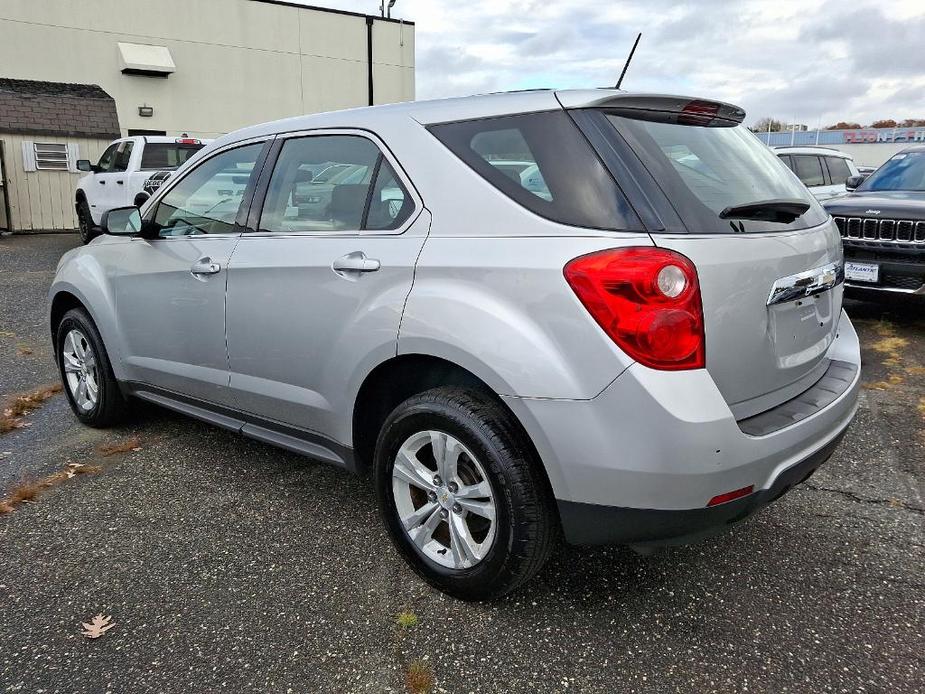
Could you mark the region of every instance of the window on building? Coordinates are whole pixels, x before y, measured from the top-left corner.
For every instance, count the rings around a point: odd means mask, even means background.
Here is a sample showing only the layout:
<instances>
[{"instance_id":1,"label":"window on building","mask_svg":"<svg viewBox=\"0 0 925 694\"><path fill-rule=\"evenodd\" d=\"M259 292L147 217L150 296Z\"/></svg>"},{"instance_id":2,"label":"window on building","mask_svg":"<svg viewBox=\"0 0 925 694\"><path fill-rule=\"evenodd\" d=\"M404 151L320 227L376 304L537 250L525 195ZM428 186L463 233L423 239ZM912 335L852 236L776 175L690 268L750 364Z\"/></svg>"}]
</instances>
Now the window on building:
<instances>
[{"instance_id":1,"label":"window on building","mask_svg":"<svg viewBox=\"0 0 925 694\"><path fill-rule=\"evenodd\" d=\"M35 159L35 166L36 170L52 170L69 171L68 149L67 144L59 143L39 143L37 142L33 144Z\"/></svg>"}]
</instances>

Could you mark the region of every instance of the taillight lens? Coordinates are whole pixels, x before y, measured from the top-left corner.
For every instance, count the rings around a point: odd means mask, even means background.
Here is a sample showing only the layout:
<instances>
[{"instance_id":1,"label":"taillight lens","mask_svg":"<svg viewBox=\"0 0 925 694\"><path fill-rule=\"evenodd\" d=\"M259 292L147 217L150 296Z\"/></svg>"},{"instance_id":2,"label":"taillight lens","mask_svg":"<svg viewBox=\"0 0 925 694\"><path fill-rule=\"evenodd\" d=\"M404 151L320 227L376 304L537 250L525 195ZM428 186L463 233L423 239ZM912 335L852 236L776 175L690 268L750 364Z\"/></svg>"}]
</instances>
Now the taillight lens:
<instances>
[{"instance_id":1,"label":"taillight lens","mask_svg":"<svg viewBox=\"0 0 925 694\"><path fill-rule=\"evenodd\" d=\"M695 265L685 256L666 249L633 247L595 252L572 260L564 268L565 278L581 302L607 334L633 359L649 367L664 370L702 369L705 365L705 343L700 290Z\"/></svg>"}]
</instances>

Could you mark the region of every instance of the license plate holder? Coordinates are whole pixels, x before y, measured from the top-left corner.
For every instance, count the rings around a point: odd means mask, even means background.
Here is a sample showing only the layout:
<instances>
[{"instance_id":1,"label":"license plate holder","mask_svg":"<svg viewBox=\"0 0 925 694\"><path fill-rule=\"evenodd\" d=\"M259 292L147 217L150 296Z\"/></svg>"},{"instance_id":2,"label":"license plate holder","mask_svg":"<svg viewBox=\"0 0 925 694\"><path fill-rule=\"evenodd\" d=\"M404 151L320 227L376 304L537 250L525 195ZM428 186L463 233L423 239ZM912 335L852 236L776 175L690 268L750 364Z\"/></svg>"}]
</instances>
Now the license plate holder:
<instances>
[{"instance_id":1,"label":"license plate holder","mask_svg":"<svg viewBox=\"0 0 925 694\"><path fill-rule=\"evenodd\" d=\"M859 263L850 261L845 263L844 270L846 280L868 283L877 283L879 280L879 265L871 263Z\"/></svg>"}]
</instances>

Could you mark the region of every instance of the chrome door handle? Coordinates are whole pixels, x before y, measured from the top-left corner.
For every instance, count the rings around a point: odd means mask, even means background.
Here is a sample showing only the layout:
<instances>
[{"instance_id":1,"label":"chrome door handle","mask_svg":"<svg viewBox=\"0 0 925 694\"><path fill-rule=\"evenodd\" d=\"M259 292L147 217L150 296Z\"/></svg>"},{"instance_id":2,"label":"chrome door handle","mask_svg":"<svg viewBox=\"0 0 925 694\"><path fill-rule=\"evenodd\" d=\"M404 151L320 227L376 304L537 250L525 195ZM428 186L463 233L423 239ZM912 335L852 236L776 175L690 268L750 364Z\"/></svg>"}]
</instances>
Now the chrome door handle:
<instances>
[{"instance_id":1,"label":"chrome door handle","mask_svg":"<svg viewBox=\"0 0 925 694\"><path fill-rule=\"evenodd\" d=\"M194 276L215 274L221 271L221 264L212 261L210 257L204 257L195 262L190 269L191 274Z\"/></svg>"},{"instance_id":2,"label":"chrome door handle","mask_svg":"<svg viewBox=\"0 0 925 694\"><path fill-rule=\"evenodd\" d=\"M356 251L343 256L335 260L332 265L333 270L337 273L343 275L347 273L365 273L378 271L381 267L380 260L369 258L362 251Z\"/></svg>"}]
</instances>

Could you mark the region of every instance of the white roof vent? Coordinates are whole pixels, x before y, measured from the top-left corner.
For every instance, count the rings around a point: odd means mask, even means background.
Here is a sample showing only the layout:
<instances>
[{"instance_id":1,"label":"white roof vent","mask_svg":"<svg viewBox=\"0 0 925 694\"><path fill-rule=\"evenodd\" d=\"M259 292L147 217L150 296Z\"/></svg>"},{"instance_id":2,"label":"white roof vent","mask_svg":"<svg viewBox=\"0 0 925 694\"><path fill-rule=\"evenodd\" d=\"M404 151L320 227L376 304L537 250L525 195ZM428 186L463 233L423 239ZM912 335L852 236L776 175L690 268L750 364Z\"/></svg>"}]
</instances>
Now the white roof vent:
<instances>
[{"instance_id":1,"label":"white roof vent","mask_svg":"<svg viewBox=\"0 0 925 694\"><path fill-rule=\"evenodd\" d=\"M118 42L118 47L120 55L120 66L123 74L140 75L165 78L175 71L176 67L168 48L164 46L128 43Z\"/></svg>"}]
</instances>

